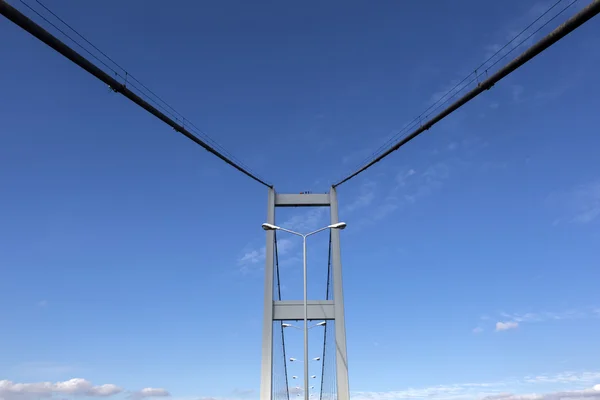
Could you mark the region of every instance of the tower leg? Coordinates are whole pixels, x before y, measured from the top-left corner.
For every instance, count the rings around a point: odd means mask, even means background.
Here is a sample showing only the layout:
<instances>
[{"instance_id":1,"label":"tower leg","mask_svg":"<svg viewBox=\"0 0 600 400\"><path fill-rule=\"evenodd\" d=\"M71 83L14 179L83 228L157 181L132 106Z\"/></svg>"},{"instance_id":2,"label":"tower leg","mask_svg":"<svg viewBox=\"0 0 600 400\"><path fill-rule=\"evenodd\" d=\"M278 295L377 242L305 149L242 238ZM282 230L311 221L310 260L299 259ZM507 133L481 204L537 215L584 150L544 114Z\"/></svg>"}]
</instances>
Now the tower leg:
<instances>
[{"instance_id":1,"label":"tower leg","mask_svg":"<svg viewBox=\"0 0 600 400\"><path fill-rule=\"evenodd\" d=\"M341 253L340 246L340 232L336 229L331 229L331 254L333 285L333 295L335 315L335 336L336 354L337 398L340 400L349 400L350 396L349 391L348 366L346 343L346 335L344 309L344 303L342 277ZM331 224L339 223L337 194L336 189L332 187L330 193L330 204Z\"/></svg>"},{"instance_id":2,"label":"tower leg","mask_svg":"<svg viewBox=\"0 0 600 400\"><path fill-rule=\"evenodd\" d=\"M271 400L272 392L272 375L273 353L273 292L274 270L274 231L266 231L265 263L264 307L263 316L261 377L260 400ZM269 188L268 198L267 223L275 225L275 192L273 188Z\"/></svg>"}]
</instances>

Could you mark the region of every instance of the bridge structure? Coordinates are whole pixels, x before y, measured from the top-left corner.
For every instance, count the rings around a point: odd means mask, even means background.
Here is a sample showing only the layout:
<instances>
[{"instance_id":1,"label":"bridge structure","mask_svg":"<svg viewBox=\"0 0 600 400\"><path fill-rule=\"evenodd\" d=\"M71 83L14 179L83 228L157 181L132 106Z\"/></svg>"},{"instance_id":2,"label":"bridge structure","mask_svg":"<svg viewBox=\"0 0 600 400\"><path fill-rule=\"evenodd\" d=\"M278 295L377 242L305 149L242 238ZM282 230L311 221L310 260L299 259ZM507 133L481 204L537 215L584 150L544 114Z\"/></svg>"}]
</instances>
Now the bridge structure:
<instances>
[{"instance_id":1,"label":"bridge structure","mask_svg":"<svg viewBox=\"0 0 600 400\"><path fill-rule=\"evenodd\" d=\"M276 227L276 210L283 207L328 207L331 225L339 224L337 187L373 166L485 91L588 21L600 13L600 0L593 0L578 12L503 66L494 70L497 64L530 39L534 34L576 3L579 0L572 0L553 17L547 14L565 0L559 0L437 101L386 142L359 168L331 186L329 193L314 194L310 193L296 194L277 193L273 185L261 178L108 56L38 0L34 1L55 19L55 23L24 1L20 0L29 10L32 17L37 16L94 58L96 64L72 48L5 0L0 0L0 14L110 87L115 92L121 94L207 151L268 189L266 223ZM330 235L326 290L323 298L308 300L305 295L303 300L282 300L277 245L277 229L268 229L266 233L265 275L262 338L260 400L289 400L291 396L302 396L307 400L346 400L350 398L342 274L340 234L339 229L329 229ZM315 325L323 327L323 347L321 356L316 358L321 364L319 375L308 375L307 364L309 360L305 357L304 388L290 386L288 363L290 359L286 353L285 330L292 321L320 321ZM514 42L539 20L545 20L542 26L522 40ZM318 391L309 394L308 378L317 380Z\"/></svg>"},{"instance_id":2,"label":"bridge structure","mask_svg":"<svg viewBox=\"0 0 600 400\"><path fill-rule=\"evenodd\" d=\"M282 300L277 247L277 230L266 230L264 299L260 400L279 399L290 399L290 390L285 343L285 329L291 325L287 322L304 320L309 322L316 321L323 327L323 346L321 360L321 375L315 387L319 390L312 395L324 400L349 399L348 359L347 354L340 242L340 229L330 229L326 290L323 299L307 299L305 286L305 298L296 300ZM267 223L276 227L276 209L283 207L328 207L330 212L330 227L339 223L337 192L333 187L328 194L281 194L270 188L268 194ZM312 376L309 374L308 339L306 330L304 336L305 343L303 388L296 389L296 395L311 399L309 382Z\"/></svg>"}]
</instances>

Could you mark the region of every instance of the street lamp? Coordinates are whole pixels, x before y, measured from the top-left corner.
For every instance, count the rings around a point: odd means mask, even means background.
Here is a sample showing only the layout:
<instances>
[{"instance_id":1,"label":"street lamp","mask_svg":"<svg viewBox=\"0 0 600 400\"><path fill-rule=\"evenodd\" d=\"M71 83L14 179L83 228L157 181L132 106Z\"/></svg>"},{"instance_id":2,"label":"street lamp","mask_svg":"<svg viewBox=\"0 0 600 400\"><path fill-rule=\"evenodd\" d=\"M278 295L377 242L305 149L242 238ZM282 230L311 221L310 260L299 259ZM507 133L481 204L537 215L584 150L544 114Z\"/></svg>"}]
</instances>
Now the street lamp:
<instances>
[{"instance_id":1,"label":"street lamp","mask_svg":"<svg viewBox=\"0 0 600 400\"><path fill-rule=\"evenodd\" d=\"M295 362L297 361L302 363L304 361L300 360L295 359L297 358L290 357L289 360L291 362ZM316 357L311 360L313 361L320 361L321 359L320 357Z\"/></svg>"},{"instance_id":2,"label":"street lamp","mask_svg":"<svg viewBox=\"0 0 600 400\"><path fill-rule=\"evenodd\" d=\"M303 329L288 323L282 323L282 327L285 328L293 328L301 330ZM324 326L326 325L326 321L323 321L308 327L308 329L311 329L317 327Z\"/></svg>"},{"instance_id":3,"label":"street lamp","mask_svg":"<svg viewBox=\"0 0 600 400\"><path fill-rule=\"evenodd\" d=\"M307 234L303 234L290 230L268 223L263 223L262 227L265 231L276 230L280 230L303 238L303 269L304 291L304 356L305 360L308 360L308 318L307 295L307 260L306 241L307 237L328 229L337 229L342 230L346 228L347 224L344 222L338 222L316 230ZM308 393L309 381L308 376L308 364L307 361L304 365L304 386L305 400L309 400Z\"/></svg>"}]
</instances>

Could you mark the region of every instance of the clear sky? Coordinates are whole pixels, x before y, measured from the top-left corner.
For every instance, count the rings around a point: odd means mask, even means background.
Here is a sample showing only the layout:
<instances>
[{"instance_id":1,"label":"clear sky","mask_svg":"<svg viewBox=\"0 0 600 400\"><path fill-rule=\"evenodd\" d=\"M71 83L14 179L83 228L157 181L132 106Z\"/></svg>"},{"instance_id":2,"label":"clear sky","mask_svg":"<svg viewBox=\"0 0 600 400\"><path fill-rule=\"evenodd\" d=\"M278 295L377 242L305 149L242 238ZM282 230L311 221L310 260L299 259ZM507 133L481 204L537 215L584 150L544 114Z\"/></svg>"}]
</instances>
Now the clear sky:
<instances>
[{"instance_id":1,"label":"clear sky","mask_svg":"<svg viewBox=\"0 0 600 400\"><path fill-rule=\"evenodd\" d=\"M192 143L8 21L0 17L0 400L35 399L51 392L58 399L83 394L121 399L170 395L174 399L256 399L259 387L264 247L267 190ZM492 395L568 392L569 396L600 398L592 388L600 383L600 227L599 108L600 18L596 18L383 162L339 188L340 217L349 224L341 237L351 389L354 399L477 399ZM428 2L406 1L165 1L145 0L91 2L46 0L45 4L211 136L283 192L324 192L377 148L554 2L530 0ZM301 244L288 236L280 248L285 299L301 297ZM309 242L309 297L323 297L327 242L326 233ZM278 215L278 223L306 230L328 223L326 212L287 209ZM289 332L289 355L302 359L301 333ZM586 4L583 0L535 36L535 40ZM311 336L311 353L320 351L318 338ZM31 15L19 0L9 3Z\"/></svg>"}]
</instances>

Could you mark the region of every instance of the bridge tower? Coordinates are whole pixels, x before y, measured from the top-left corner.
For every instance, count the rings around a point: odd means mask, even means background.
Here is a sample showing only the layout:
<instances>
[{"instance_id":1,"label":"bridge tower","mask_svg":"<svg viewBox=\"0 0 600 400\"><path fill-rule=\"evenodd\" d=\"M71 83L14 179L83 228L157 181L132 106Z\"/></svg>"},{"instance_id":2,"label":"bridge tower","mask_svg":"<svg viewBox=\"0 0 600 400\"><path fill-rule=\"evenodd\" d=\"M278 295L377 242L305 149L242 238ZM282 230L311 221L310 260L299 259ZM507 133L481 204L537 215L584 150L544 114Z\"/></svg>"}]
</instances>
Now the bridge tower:
<instances>
[{"instance_id":1,"label":"bridge tower","mask_svg":"<svg viewBox=\"0 0 600 400\"><path fill-rule=\"evenodd\" d=\"M333 299L308 300L308 319L333 321L335 347L335 364L337 400L349 400L348 364L347 359L345 322L344 317L344 302L342 282L342 270L340 244L340 231L336 229L331 229L330 258ZM274 268L275 254L275 231L269 229L266 233L264 302L260 400L272 400L273 382L273 353L274 325L275 321L304 320L303 299L282 301L274 299L274 286L275 272ZM338 205L336 189L332 187L329 193L319 194L278 194L273 188L269 188L267 214L267 223L276 225L276 209L280 207L329 207L331 224L338 223ZM332 329L329 323L326 329Z\"/></svg>"}]
</instances>

